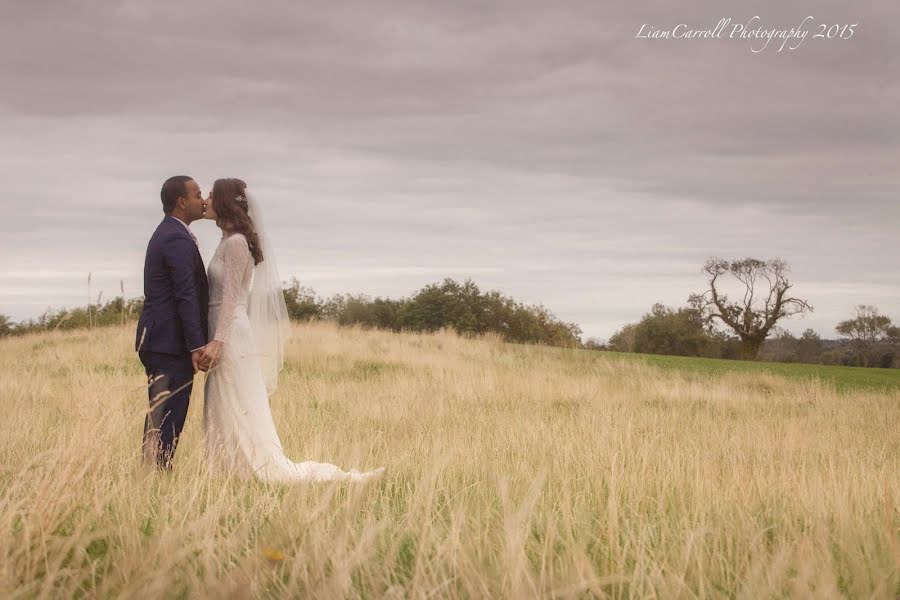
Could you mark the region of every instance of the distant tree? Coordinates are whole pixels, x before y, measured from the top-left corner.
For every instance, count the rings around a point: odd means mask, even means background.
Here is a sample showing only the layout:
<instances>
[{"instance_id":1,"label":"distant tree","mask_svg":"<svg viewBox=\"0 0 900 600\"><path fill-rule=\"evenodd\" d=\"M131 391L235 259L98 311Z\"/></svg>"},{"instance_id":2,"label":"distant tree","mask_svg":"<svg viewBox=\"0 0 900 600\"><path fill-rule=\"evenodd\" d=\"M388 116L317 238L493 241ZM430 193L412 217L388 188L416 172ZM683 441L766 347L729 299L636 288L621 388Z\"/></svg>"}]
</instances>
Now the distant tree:
<instances>
[{"instance_id":1,"label":"distant tree","mask_svg":"<svg viewBox=\"0 0 900 600\"><path fill-rule=\"evenodd\" d=\"M540 304L531 306L524 309L536 319L538 328L543 333L538 343L562 347L579 347L582 331L579 325L560 321L549 309Z\"/></svg>"},{"instance_id":2,"label":"distant tree","mask_svg":"<svg viewBox=\"0 0 900 600\"><path fill-rule=\"evenodd\" d=\"M788 331L775 327L761 349L760 356L762 360L777 362L819 363L824 349L821 339L812 329L806 329L800 337L796 337Z\"/></svg>"},{"instance_id":3,"label":"distant tree","mask_svg":"<svg viewBox=\"0 0 900 600\"><path fill-rule=\"evenodd\" d=\"M583 345L584 349L593 350L606 350L607 347L603 339L596 337L589 337L585 340Z\"/></svg>"},{"instance_id":4,"label":"distant tree","mask_svg":"<svg viewBox=\"0 0 900 600\"><path fill-rule=\"evenodd\" d=\"M395 331L400 331L399 320L403 308L406 303L405 299L398 300L376 297L369 307L369 311L370 315L369 320L372 326L383 329L389 329Z\"/></svg>"},{"instance_id":5,"label":"distant tree","mask_svg":"<svg viewBox=\"0 0 900 600\"><path fill-rule=\"evenodd\" d=\"M891 319L885 315L881 315L876 306L859 304L855 308L853 318L839 322L835 329L839 335L849 338L851 346L851 351L854 356L854 363L860 366L891 367L897 353L897 347L900 343L900 328L893 325Z\"/></svg>"},{"instance_id":6,"label":"distant tree","mask_svg":"<svg viewBox=\"0 0 900 600\"><path fill-rule=\"evenodd\" d=\"M497 332L503 335L505 339L509 340L513 334L514 331L518 331L518 323L517 315L521 312L518 304L511 298L505 296L497 291L491 291L484 295L484 311L482 316L487 330Z\"/></svg>"},{"instance_id":7,"label":"distant tree","mask_svg":"<svg viewBox=\"0 0 900 600\"><path fill-rule=\"evenodd\" d=\"M289 317L294 320L305 321L314 318L320 318L322 309L321 303L312 288L301 285L295 276L291 281L290 285L284 288L284 297Z\"/></svg>"},{"instance_id":8,"label":"distant tree","mask_svg":"<svg viewBox=\"0 0 900 600\"><path fill-rule=\"evenodd\" d=\"M635 352L637 324L632 323L624 326L610 337L608 345L610 350L620 352Z\"/></svg>"},{"instance_id":9,"label":"distant tree","mask_svg":"<svg viewBox=\"0 0 900 600\"><path fill-rule=\"evenodd\" d=\"M683 308L675 310L658 303L652 307L651 312L644 315L635 330L634 351L641 353L692 356L707 356L709 348L710 340L705 330L699 314L693 308Z\"/></svg>"},{"instance_id":10,"label":"distant tree","mask_svg":"<svg viewBox=\"0 0 900 600\"><path fill-rule=\"evenodd\" d=\"M780 319L814 310L806 300L787 296L787 292L792 286L787 277L788 267L786 262L777 258L764 261L753 258L731 261L710 257L702 269L709 275L709 289L701 294L692 294L691 303L702 307L705 320L711 322L716 319L731 329L741 340L742 359L756 361L765 338ZM728 275L738 281L743 293L741 300L733 301L722 291L723 282L719 279Z\"/></svg>"},{"instance_id":11,"label":"distant tree","mask_svg":"<svg viewBox=\"0 0 900 600\"><path fill-rule=\"evenodd\" d=\"M398 308L398 320L401 328L419 331L435 331L443 327L451 327L462 335L478 335L491 331L500 333L507 342L543 344L568 347L580 347L581 328L576 324L563 322L541 305L525 306L497 292L481 293L477 285L468 278L461 284L448 277L439 284L432 284L424 287Z\"/></svg>"},{"instance_id":12,"label":"distant tree","mask_svg":"<svg viewBox=\"0 0 900 600\"><path fill-rule=\"evenodd\" d=\"M361 325L365 327L400 331L400 313L406 301L377 298L373 300L366 294L336 294L325 301L322 305L319 317L332 320L343 326L356 325Z\"/></svg>"},{"instance_id":13,"label":"distant tree","mask_svg":"<svg viewBox=\"0 0 900 600\"><path fill-rule=\"evenodd\" d=\"M836 326L837 333L854 341L866 344L873 344L878 342L895 340L898 336L897 327L893 326L891 319L885 315L881 315L878 308L874 306L860 304L855 307L854 318L842 321Z\"/></svg>"},{"instance_id":14,"label":"distant tree","mask_svg":"<svg viewBox=\"0 0 900 600\"><path fill-rule=\"evenodd\" d=\"M766 339L759 353L759 359L771 362L798 362L797 349L798 343L798 339L788 331L776 326L770 333L770 337Z\"/></svg>"},{"instance_id":15,"label":"distant tree","mask_svg":"<svg viewBox=\"0 0 900 600\"><path fill-rule=\"evenodd\" d=\"M485 303L476 284L468 278L462 285L450 278L445 278L441 284L431 284L422 289L412 297L403 314L403 326L414 330L435 331L445 326L452 326L460 334L471 333L478 334L486 330L482 315Z\"/></svg>"},{"instance_id":16,"label":"distant tree","mask_svg":"<svg viewBox=\"0 0 900 600\"><path fill-rule=\"evenodd\" d=\"M820 362L824 347L820 336L811 328L807 328L797 341L797 357L799 362L808 363L816 363Z\"/></svg>"},{"instance_id":17,"label":"distant tree","mask_svg":"<svg viewBox=\"0 0 900 600\"><path fill-rule=\"evenodd\" d=\"M0 337L6 337L13 334L15 327L15 323L6 315L0 314Z\"/></svg>"}]
</instances>

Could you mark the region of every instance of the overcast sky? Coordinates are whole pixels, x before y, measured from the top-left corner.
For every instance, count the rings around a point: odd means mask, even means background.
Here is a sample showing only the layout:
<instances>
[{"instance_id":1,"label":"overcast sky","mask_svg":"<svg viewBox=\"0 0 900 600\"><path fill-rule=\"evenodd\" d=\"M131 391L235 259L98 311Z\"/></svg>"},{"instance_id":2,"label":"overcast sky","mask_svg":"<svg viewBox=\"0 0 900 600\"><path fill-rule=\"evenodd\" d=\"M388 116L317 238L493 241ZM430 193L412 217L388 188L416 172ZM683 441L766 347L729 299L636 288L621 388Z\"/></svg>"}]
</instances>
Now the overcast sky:
<instances>
[{"instance_id":1,"label":"overcast sky","mask_svg":"<svg viewBox=\"0 0 900 600\"><path fill-rule=\"evenodd\" d=\"M706 284L700 267L709 255L787 259L796 295L809 300L816 312L783 324L796 334L809 326L827 338L858 303L870 303L900 322L900 44L897 33L900 5L890 2L704 2L411 1L407 2L141 2L3 2L0 6L0 177L4 210L0 226L0 312L19 319L86 302L88 271L106 300L116 295L122 278L129 296L141 295L143 257L148 238L162 217L158 188L169 175L188 173L207 191L216 177L242 177L265 205L282 277L294 276L323 296L347 292L400 298L447 276L546 307L563 320L577 322L586 336L607 337L660 302L677 307ZM808 14L808 36L795 51L746 39L637 39L640 27L710 29L722 18L745 24L756 14L765 30L797 28ZM207 261L220 236L209 221L192 225ZM858 23L850 40L810 38L824 25Z\"/></svg>"}]
</instances>

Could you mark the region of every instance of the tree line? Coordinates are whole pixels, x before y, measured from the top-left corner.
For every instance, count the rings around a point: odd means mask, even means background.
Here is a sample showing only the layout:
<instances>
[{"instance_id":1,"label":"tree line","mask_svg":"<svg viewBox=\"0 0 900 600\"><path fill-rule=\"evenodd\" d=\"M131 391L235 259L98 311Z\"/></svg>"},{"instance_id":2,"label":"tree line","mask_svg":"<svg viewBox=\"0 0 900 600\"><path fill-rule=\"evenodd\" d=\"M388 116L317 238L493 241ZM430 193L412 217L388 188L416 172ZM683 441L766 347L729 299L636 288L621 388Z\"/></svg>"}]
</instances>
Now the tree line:
<instances>
[{"instance_id":1,"label":"tree line","mask_svg":"<svg viewBox=\"0 0 900 600\"><path fill-rule=\"evenodd\" d=\"M541 304L527 305L495 291L482 292L474 282L468 278L462 283L446 277L442 282L428 285L408 298L392 299L377 297L373 299L367 295L336 294L327 299L320 299L310 287L301 286L295 277L285 291L285 298L289 314L293 320L321 319L334 321L341 325L358 325L395 331L433 332L445 327L452 328L460 335L470 337L491 332L499 334L507 342L538 344L567 347L581 347L581 330L578 324L563 322Z\"/></svg>"},{"instance_id":2,"label":"tree line","mask_svg":"<svg viewBox=\"0 0 900 600\"><path fill-rule=\"evenodd\" d=\"M781 259L762 260L751 258L731 261L713 257L707 260L703 268L708 277L707 289L689 295L687 306L675 309L657 304L636 323L625 325L604 344L595 340L588 342L591 347L615 351L752 360L817 363L853 366L895 368L900 366L900 329L873 305L858 304L851 317L837 324L834 331L844 339L823 341L812 329L807 329L798 339L778 325L783 319L814 311L808 300L791 296L792 284L787 277L788 265ZM738 292L732 299L724 290L726 280Z\"/></svg>"},{"instance_id":3,"label":"tree line","mask_svg":"<svg viewBox=\"0 0 900 600\"><path fill-rule=\"evenodd\" d=\"M562 321L542 305L526 305L496 291L483 292L470 278L461 283L449 278L426 286L407 298L394 299L340 293L324 299L295 278L283 289L289 314L292 320L330 320L342 325L356 325L395 331L432 332L447 326L465 337L492 332L500 335L504 341L598 350L734 359L815 363L886 368L900 366L900 329L874 306L858 304L853 315L835 326L839 340L825 340L809 328L796 338L779 324L792 316L814 311L809 301L792 295L787 262L777 258L764 261L753 258L730 260L710 257L701 269L708 276L706 289L689 295L686 307L673 308L657 303L637 322L624 325L605 342L594 338L582 342L580 326ZM121 324L140 313L143 300L118 297L102 305L99 301L82 308L49 310L40 317L17 323L0 314L0 337L47 330L84 328ZM739 291L733 298L726 292L726 281Z\"/></svg>"},{"instance_id":4,"label":"tree line","mask_svg":"<svg viewBox=\"0 0 900 600\"><path fill-rule=\"evenodd\" d=\"M851 317L839 323L835 329L842 339L823 339L809 327L798 337L777 326L771 336L761 344L756 360L764 361L889 368L900 368L900 332L887 316L881 315L876 307L869 305L857 305ZM658 303L637 322L625 325L613 334L606 343L590 338L584 346L600 350L744 360L742 341L738 336L706 326L701 314L692 306L673 308Z\"/></svg>"},{"instance_id":5,"label":"tree line","mask_svg":"<svg viewBox=\"0 0 900 600\"><path fill-rule=\"evenodd\" d=\"M526 305L496 291L482 292L470 278L461 283L449 278L426 286L408 298L395 299L338 293L328 298L320 298L311 287L303 286L295 277L283 290L290 319L299 321L330 320L342 325L356 325L395 331L432 332L445 327L454 329L462 336L472 336L492 332L500 334L505 341L568 347L581 347L581 330L578 325L561 321L543 305ZM73 309L48 310L38 318L17 323L0 314L0 335L19 335L37 331L78 329L120 324L140 314L143 300L118 297L104 304L98 303Z\"/></svg>"}]
</instances>

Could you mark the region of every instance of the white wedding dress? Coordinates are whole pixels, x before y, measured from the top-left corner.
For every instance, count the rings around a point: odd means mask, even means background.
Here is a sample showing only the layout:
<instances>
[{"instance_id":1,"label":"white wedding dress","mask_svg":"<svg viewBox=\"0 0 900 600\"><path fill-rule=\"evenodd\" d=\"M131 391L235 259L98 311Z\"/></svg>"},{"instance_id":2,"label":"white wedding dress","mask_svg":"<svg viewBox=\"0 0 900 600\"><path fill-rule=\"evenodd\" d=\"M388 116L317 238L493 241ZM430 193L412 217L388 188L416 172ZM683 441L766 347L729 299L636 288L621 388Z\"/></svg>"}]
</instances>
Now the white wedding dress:
<instances>
[{"instance_id":1,"label":"white wedding dress","mask_svg":"<svg viewBox=\"0 0 900 600\"><path fill-rule=\"evenodd\" d=\"M204 438L212 467L273 482L366 481L381 475L383 468L361 473L355 470L347 472L332 464L308 461L297 463L288 459L285 455L272 418L266 386L247 309L254 264L246 238L240 233L224 235L209 264L208 273L210 296L209 322L211 339L224 341L223 350L217 362L206 374L203 419Z\"/></svg>"}]
</instances>

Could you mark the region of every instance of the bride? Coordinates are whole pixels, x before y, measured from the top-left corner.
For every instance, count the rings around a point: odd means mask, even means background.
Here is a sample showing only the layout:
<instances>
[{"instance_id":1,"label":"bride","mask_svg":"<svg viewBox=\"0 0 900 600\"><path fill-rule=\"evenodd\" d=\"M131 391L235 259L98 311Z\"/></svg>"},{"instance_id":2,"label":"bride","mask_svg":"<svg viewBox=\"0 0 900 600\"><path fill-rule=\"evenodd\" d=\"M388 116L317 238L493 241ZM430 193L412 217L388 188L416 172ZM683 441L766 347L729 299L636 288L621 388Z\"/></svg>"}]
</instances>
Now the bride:
<instances>
[{"instance_id":1,"label":"bride","mask_svg":"<svg viewBox=\"0 0 900 600\"><path fill-rule=\"evenodd\" d=\"M235 469L241 474L254 476L264 481L293 482L349 480L361 482L376 478L383 473L385 467L362 473L356 470L346 472L334 465L309 461L296 463L285 456L270 410L268 396L274 392L284 359L284 344L289 328L288 316L272 250L264 231L258 202L247 192L245 183L238 179L220 179L215 181L207 201L206 218L213 219L222 230L223 237L208 266L208 276L210 288L209 333L212 339L205 349L200 364L209 369L206 376L203 420L204 436L211 461L218 468Z\"/></svg>"}]
</instances>

